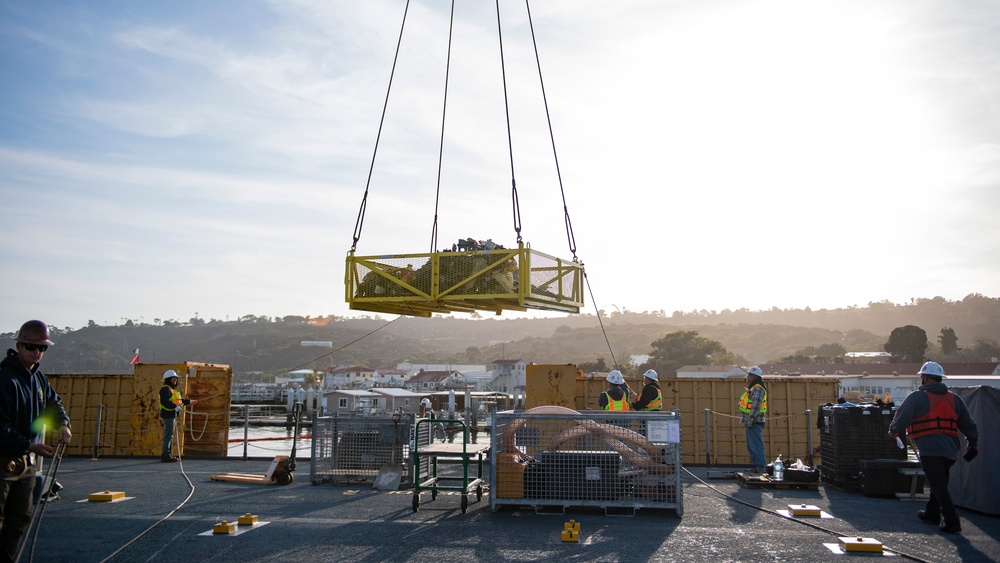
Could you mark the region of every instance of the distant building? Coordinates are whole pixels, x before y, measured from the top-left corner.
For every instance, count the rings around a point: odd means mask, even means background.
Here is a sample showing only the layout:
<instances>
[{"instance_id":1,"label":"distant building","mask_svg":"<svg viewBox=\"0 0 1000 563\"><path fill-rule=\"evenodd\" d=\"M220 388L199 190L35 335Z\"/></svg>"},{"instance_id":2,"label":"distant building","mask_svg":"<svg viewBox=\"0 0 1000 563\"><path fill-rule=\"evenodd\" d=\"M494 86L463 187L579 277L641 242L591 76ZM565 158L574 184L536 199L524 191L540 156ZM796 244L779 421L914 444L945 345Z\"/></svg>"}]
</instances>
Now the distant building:
<instances>
[{"instance_id":1,"label":"distant building","mask_svg":"<svg viewBox=\"0 0 1000 563\"><path fill-rule=\"evenodd\" d=\"M393 369L379 368L374 370L372 378L375 385L378 387L399 388L403 386L407 377L406 371L398 369Z\"/></svg>"},{"instance_id":2,"label":"distant building","mask_svg":"<svg viewBox=\"0 0 1000 563\"><path fill-rule=\"evenodd\" d=\"M405 386L411 390L417 392L429 392L440 391L450 389L463 389L467 386L465 380L460 372L452 370L443 370L439 371L421 371L407 380Z\"/></svg>"},{"instance_id":3,"label":"distant building","mask_svg":"<svg viewBox=\"0 0 1000 563\"><path fill-rule=\"evenodd\" d=\"M323 373L322 384L322 389L364 389L374 386L374 370L364 366L351 366L349 367L338 367Z\"/></svg>"},{"instance_id":4,"label":"distant building","mask_svg":"<svg viewBox=\"0 0 1000 563\"><path fill-rule=\"evenodd\" d=\"M678 369L676 375L678 379L683 378L719 378L723 379L734 378L740 379L745 377L747 373L745 369L735 365L686 365ZM669 376L669 374L660 374L664 376Z\"/></svg>"},{"instance_id":5,"label":"distant building","mask_svg":"<svg viewBox=\"0 0 1000 563\"><path fill-rule=\"evenodd\" d=\"M524 389L526 382L526 363L522 360L497 360L492 363L492 372L491 387L496 391L508 393L514 392L517 388Z\"/></svg>"}]
</instances>

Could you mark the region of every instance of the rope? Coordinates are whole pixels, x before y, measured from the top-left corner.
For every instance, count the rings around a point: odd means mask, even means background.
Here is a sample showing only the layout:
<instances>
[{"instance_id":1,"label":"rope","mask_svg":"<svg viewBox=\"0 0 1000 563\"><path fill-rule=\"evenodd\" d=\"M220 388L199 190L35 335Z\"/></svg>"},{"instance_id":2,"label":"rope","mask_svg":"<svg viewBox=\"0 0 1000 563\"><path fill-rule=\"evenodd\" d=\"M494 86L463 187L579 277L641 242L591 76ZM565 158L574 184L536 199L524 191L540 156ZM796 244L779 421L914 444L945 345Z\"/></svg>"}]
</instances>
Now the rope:
<instances>
[{"instance_id":1,"label":"rope","mask_svg":"<svg viewBox=\"0 0 1000 563\"><path fill-rule=\"evenodd\" d=\"M586 272L584 272L584 279L586 283L589 294L590 292L591 301L594 305L597 318L599 322L602 333L608 346L609 352L612 357L612 361L616 369L619 369L619 367L612 348L610 342L607 332L603 324L601 313L598 307Z\"/></svg>"},{"instance_id":2,"label":"rope","mask_svg":"<svg viewBox=\"0 0 1000 563\"><path fill-rule=\"evenodd\" d=\"M28 528L24 531L20 545L13 561L19 561L30 538L31 548L29 552L29 562L33 560L38 533L45 508L49 503L48 499L40 498L39 502L41 505L35 511L29 523ZM66 444L61 441L57 443L52 463L46 471L42 481L44 487L47 483L50 488L55 482L56 473L61 462L62 456L65 450ZM49 491L42 491L42 496L47 496Z\"/></svg>"},{"instance_id":3,"label":"rope","mask_svg":"<svg viewBox=\"0 0 1000 563\"><path fill-rule=\"evenodd\" d=\"M178 454L178 463L180 471L190 488L188 495L179 505L158 521L153 524L137 535L101 561L101 563L108 562L149 532L168 519L188 502L192 498L195 491L195 487L189 477L184 470L182 458ZM175 440L177 435L177 428L175 425Z\"/></svg>"},{"instance_id":4,"label":"rope","mask_svg":"<svg viewBox=\"0 0 1000 563\"><path fill-rule=\"evenodd\" d=\"M367 200L377 153L385 118L387 111L387 107L395 71L399 56L402 37L409 5L409 0L407 0L401 25L391 72L385 98L374 149L364 193L354 231L351 253L355 251L358 242L360 238L367 204Z\"/></svg>"},{"instance_id":5,"label":"rope","mask_svg":"<svg viewBox=\"0 0 1000 563\"><path fill-rule=\"evenodd\" d=\"M293 371L306 366L329 356L343 350L348 347L364 339L385 328L400 319L402 314L394 319L352 341L339 348L328 353L320 356L310 361L291 368L286 371Z\"/></svg>"},{"instance_id":6,"label":"rope","mask_svg":"<svg viewBox=\"0 0 1000 563\"><path fill-rule=\"evenodd\" d=\"M437 174L435 196L434 215L432 229L430 252L435 253L437 245L438 211L440 199L440 191L444 141L448 91L450 72L450 64L454 24L455 2L456 1L452 0L449 27L445 78L444 83L444 90L441 121L441 131L439 145L438 165Z\"/></svg>"},{"instance_id":7,"label":"rope","mask_svg":"<svg viewBox=\"0 0 1000 563\"><path fill-rule=\"evenodd\" d=\"M701 479L686 468L681 468L684 472L697 481L719 494L735 502L768 514L781 517L836 537L847 537L855 535L854 533L843 533L832 530L792 516L785 516L779 513L745 501L728 494ZM922 563L931 563L931 562L910 554L894 549L889 548L883 545L883 550L890 552L908 559Z\"/></svg>"},{"instance_id":8,"label":"rope","mask_svg":"<svg viewBox=\"0 0 1000 563\"><path fill-rule=\"evenodd\" d=\"M565 224L567 233L569 248L573 256L573 262L578 262L576 245L566 200L556 148L550 113L545 90L537 44L528 0L525 0L529 26L531 33L539 79L540 83L548 128L558 180L562 197Z\"/></svg>"},{"instance_id":9,"label":"rope","mask_svg":"<svg viewBox=\"0 0 1000 563\"><path fill-rule=\"evenodd\" d=\"M504 54L502 29L500 11L499 0L496 1L497 17L497 25L504 99L505 114L507 129L507 135L511 176L513 210L514 228L516 235L516 240L519 245L522 241L521 228L521 222L519 210L519 206L514 169L514 161L512 144L511 123Z\"/></svg>"}]
</instances>

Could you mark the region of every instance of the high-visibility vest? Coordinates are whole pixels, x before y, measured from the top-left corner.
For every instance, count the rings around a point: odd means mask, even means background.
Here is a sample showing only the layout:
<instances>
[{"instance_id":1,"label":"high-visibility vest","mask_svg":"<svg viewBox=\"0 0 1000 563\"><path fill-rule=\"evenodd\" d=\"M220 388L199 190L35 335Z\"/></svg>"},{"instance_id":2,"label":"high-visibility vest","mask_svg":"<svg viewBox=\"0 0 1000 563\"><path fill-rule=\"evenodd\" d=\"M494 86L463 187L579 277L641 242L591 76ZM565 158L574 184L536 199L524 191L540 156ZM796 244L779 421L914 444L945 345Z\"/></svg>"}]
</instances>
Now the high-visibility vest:
<instances>
[{"instance_id":1,"label":"high-visibility vest","mask_svg":"<svg viewBox=\"0 0 1000 563\"><path fill-rule=\"evenodd\" d=\"M629 407L627 399L627 395L623 390L622 399L617 401L612 399L607 391L603 392L607 397L607 404L603 408L603 410L614 411L628 411Z\"/></svg>"},{"instance_id":2,"label":"high-visibility vest","mask_svg":"<svg viewBox=\"0 0 1000 563\"><path fill-rule=\"evenodd\" d=\"M754 387L759 386L764 390L764 395L760 407L760 413L767 413L767 392L765 387L759 383L756 383L746 390L742 395L739 402L739 411L745 414L750 414L752 407L752 402L750 399L750 393Z\"/></svg>"},{"instance_id":3,"label":"high-visibility vest","mask_svg":"<svg viewBox=\"0 0 1000 563\"><path fill-rule=\"evenodd\" d=\"M179 405L182 403L182 399L181 394L177 390L165 385L170 390L171 396L171 402L175 405ZM175 408L170 408L164 407L161 400L159 404L161 410L166 411L171 411Z\"/></svg>"},{"instance_id":4,"label":"high-visibility vest","mask_svg":"<svg viewBox=\"0 0 1000 563\"><path fill-rule=\"evenodd\" d=\"M958 437L958 419L954 394L950 391L944 394L939 394L923 391L929 402L929 411L922 416L914 418L907 430L907 435L914 439L933 434L944 434Z\"/></svg>"},{"instance_id":5,"label":"high-visibility vest","mask_svg":"<svg viewBox=\"0 0 1000 563\"><path fill-rule=\"evenodd\" d=\"M653 387L656 389L657 393L656 397L640 410L647 411L662 411L662 394L660 389Z\"/></svg>"}]
</instances>

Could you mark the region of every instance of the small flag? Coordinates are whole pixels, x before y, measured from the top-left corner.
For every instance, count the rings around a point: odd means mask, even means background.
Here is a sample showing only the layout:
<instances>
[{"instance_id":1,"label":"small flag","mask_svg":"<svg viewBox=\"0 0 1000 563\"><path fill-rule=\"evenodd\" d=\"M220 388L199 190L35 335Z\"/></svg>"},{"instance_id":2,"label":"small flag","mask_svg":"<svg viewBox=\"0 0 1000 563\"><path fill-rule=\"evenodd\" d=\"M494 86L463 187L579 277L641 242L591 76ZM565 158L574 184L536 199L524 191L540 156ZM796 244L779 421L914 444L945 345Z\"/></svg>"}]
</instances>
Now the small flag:
<instances>
[{"instance_id":1,"label":"small flag","mask_svg":"<svg viewBox=\"0 0 1000 563\"><path fill-rule=\"evenodd\" d=\"M134 356L130 363L133 365L137 364L140 362L139 353L139 348L136 348L133 353Z\"/></svg>"}]
</instances>

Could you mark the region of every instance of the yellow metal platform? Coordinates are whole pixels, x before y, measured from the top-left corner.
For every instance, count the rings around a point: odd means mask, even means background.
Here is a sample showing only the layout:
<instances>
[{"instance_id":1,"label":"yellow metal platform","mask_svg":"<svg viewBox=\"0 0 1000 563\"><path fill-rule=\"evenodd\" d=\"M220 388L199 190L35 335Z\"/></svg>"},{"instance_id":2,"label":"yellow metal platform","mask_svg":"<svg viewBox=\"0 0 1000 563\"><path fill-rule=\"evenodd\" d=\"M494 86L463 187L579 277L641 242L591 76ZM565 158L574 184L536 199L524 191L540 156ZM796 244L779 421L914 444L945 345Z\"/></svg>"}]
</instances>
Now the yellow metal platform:
<instances>
[{"instance_id":1,"label":"yellow metal platform","mask_svg":"<svg viewBox=\"0 0 1000 563\"><path fill-rule=\"evenodd\" d=\"M524 311L531 309L578 313L583 304L583 263L558 258L531 249L521 244L518 249L460 250L420 254L406 254L371 256L348 254L345 275L346 300L352 309L415 316L429 317L434 313L489 311L499 314L506 310Z\"/></svg>"}]
</instances>

